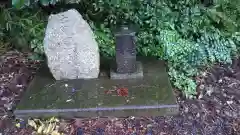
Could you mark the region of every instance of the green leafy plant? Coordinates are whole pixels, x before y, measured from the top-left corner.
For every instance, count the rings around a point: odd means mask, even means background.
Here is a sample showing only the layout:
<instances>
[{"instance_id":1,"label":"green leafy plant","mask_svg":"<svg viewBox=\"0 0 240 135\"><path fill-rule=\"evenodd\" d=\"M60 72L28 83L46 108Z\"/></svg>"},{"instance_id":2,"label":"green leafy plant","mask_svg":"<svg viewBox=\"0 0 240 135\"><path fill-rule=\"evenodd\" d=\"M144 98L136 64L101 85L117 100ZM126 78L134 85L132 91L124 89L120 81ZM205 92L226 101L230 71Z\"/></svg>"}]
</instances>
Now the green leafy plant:
<instances>
[{"instance_id":1,"label":"green leafy plant","mask_svg":"<svg viewBox=\"0 0 240 135\"><path fill-rule=\"evenodd\" d=\"M29 0L12 0L12 6L17 9L21 9L25 7L28 7L32 5L39 4L44 5L42 6L54 5L58 2L73 3L77 3L81 1L82 0L33 0L35 1Z\"/></svg>"},{"instance_id":2,"label":"green leafy plant","mask_svg":"<svg viewBox=\"0 0 240 135\"><path fill-rule=\"evenodd\" d=\"M46 18L40 10L36 12L28 9L26 9L22 11L14 12L14 10L12 9L5 9L3 13L3 20L6 20L1 22L1 27L5 37L8 37L8 42L9 42L14 45L15 48L22 50L28 50L33 51L36 56L39 55L43 55L44 52L43 47L43 43L42 43L44 35L46 23L45 22Z\"/></svg>"},{"instance_id":3,"label":"green leafy plant","mask_svg":"<svg viewBox=\"0 0 240 135\"><path fill-rule=\"evenodd\" d=\"M83 0L79 1L75 0L71 1L49 0L37 0L36 2L46 6L55 4L58 2L63 4L68 2L73 3L79 3L75 6L89 23L94 31L97 41L99 45L101 54L105 57L110 57L115 55L114 38L111 28L124 23L133 24L138 27L136 35L137 50L139 55L150 56L155 56L168 62L169 75L174 86L183 91L188 98L193 98L196 94L196 89L197 85L193 78L198 75L200 67L209 66L217 62L224 63L231 63L232 57L239 54L240 36L239 32L240 30L240 5L239 0L214 0L213 5L209 7L204 7L199 0L153 0L149 1L143 0L119 0L115 1L109 0ZM7 14L2 15L4 19L1 19L2 23L1 28L2 33L5 37L9 37L21 48L30 48L36 54L43 55L42 42L44 34L45 23L47 15L41 14L34 11L29 12L29 9L23 9L21 10L12 10ZM12 4L15 7L20 8L35 5L27 0L14 0ZM64 10L70 7L60 6ZM20 42L23 46L19 46Z\"/></svg>"},{"instance_id":4,"label":"green leafy plant","mask_svg":"<svg viewBox=\"0 0 240 135\"><path fill-rule=\"evenodd\" d=\"M100 24L98 27L94 25L93 21L92 23L89 23L92 25L90 25L93 30L96 37L96 41L97 41L99 46L101 55L104 57L113 57L115 54L115 48L114 39L112 35L111 30L105 26L103 25L105 24Z\"/></svg>"}]
</instances>

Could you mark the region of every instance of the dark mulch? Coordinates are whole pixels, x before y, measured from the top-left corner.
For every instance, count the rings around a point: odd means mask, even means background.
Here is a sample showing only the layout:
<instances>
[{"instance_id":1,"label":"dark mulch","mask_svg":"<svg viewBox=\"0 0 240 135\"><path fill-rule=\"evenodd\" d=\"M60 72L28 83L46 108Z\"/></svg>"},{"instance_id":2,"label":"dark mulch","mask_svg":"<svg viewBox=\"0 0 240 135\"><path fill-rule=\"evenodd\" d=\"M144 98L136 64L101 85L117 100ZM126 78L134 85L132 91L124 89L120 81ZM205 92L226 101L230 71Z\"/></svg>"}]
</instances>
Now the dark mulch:
<instances>
[{"instance_id":1,"label":"dark mulch","mask_svg":"<svg viewBox=\"0 0 240 135\"><path fill-rule=\"evenodd\" d=\"M36 61L31 61L26 59L28 55L29 54L23 54L16 51L12 51L7 53L0 58L0 109L0 114L5 114L13 108L15 103L19 101L19 98L24 90L25 90L27 86L29 81L31 80L33 75L36 70L37 65L38 65Z\"/></svg>"},{"instance_id":2,"label":"dark mulch","mask_svg":"<svg viewBox=\"0 0 240 135\"><path fill-rule=\"evenodd\" d=\"M86 134L96 134L104 131L104 135L140 135L144 134L152 135L150 134L167 135L240 135L240 65L239 60L236 60L232 66L228 67L225 65L216 65L213 69L203 72L200 76L196 77L198 84L198 99L194 100L185 99L178 95L178 101L181 107L180 110L180 114L176 116L162 117L139 117L117 118L99 118L85 119L63 120L60 125L63 132L68 135L83 131ZM21 94L31 79L38 64L37 62L26 60L26 55L18 53L9 53L1 57L0 78L1 87L0 92L0 109L3 114L12 109L14 104L18 101ZM30 128L16 129L12 123L13 120L3 116L0 122L0 127L4 135L19 135L21 134L26 135L31 134Z\"/></svg>"}]
</instances>

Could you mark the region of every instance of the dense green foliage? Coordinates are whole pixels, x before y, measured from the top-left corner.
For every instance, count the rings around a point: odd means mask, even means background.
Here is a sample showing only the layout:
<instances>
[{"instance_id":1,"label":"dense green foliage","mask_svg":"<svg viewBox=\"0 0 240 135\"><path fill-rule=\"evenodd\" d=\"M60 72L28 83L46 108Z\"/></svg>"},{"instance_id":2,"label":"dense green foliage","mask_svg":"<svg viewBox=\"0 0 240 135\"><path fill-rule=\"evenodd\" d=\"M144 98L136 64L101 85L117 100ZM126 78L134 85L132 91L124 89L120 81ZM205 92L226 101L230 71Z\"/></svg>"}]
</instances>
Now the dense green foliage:
<instances>
[{"instance_id":1,"label":"dense green foliage","mask_svg":"<svg viewBox=\"0 0 240 135\"><path fill-rule=\"evenodd\" d=\"M27 7L40 4L44 6L52 5L56 5L55 4L60 2L63 3L67 3L65 4L70 3L78 3L82 0L33 0L35 1L31 0L12 0L12 3L13 7L18 8L16 9L21 9Z\"/></svg>"},{"instance_id":2,"label":"dense green foliage","mask_svg":"<svg viewBox=\"0 0 240 135\"><path fill-rule=\"evenodd\" d=\"M44 52L42 43L44 35L44 32L46 24L45 21L47 16L43 14L40 10L36 12L35 12L31 10L27 10L14 12L13 10L9 9L3 9L1 13L1 18L5 19L1 19L0 28L2 32L2 36L4 41L12 43L17 48L15 49L23 50L27 50L31 49L34 53L35 57L41 56ZM28 13L30 12L31 14Z\"/></svg>"},{"instance_id":3,"label":"dense green foliage","mask_svg":"<svg viewBox=\"0 0 240 135\"><path fill-rule=\"evenodd\" d=\"M106 0L82 0L75 6L90 24L95 33L103 56L114 56L114 38L111 29L117 25L123 23L128 23L133 24L139 28L137 32L137 49L139 55L152 56L156 56L167 61L169 66L169 74L174 85L179 89L183 90L186 96L193 97L196 93L196 84L193 79L198 73L200 67L208 66L216 62L227 63L231 63L231 58L238 53L240 42L240 0L215 0L212 7L204 7L199 0L153 0L149 1L143 0L120 0L116 1ZM30 48L40 56L43 54L42 43L47 17L46 12L39 10L37 12L30 8L19 11L12 10L4 10L1 14L5 21L1 22L1 28L6 37L11 37L9 42L14 43L17 47L24 48ZM39 0L47 3L43 5L54 4L57 0ZM15 0L15 5L23 2L25 0ZM51 11L61 11L55 8ZM60 9L65 10L70 7Z\"/></svg>"}]
</instances>

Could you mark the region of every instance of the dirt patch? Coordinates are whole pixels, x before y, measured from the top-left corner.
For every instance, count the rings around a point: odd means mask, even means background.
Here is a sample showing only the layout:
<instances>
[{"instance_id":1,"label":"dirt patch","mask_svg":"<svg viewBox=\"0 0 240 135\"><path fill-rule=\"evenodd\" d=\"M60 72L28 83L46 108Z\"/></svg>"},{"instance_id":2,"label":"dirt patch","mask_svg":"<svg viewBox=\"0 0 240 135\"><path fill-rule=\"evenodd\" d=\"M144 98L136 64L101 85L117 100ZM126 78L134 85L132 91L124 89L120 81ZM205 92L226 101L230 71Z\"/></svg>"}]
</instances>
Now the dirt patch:
<instances>
[{"instance_id":1,"label":"dirt patch","mask_svg":"<svg viewBox=\"0 0 240 135\"><path fill-rule=\"evenodd\" d=\"M232 66L222 65L217 65L209 71L204 72L199 76L196 79L198 83L198 99L194 100L189 100L185 99L180 96L177 96L180 107L180 113L178 116L164 117L139 117L117 118L100 118L84 119L62 120L59 124L62 130L66 135L79 133L83 132L87 135L94 134L100 134L104 131L104 135L139 135L146 134L150 135L154 134L163 135L240 135L240 65L239 60L235 60ZM1 57L0 78L1 87L0 92L0 112L5 115L12 109L25 89L35 72L39 63L35 61L26 60L27 54L23 54L15 52L10 52ZM0 122L0 128L4 131L0 131L5 135L21 135L19 134L27 135L32 133L31 128L23 128L19 129L15 128L13 120L3 116Z\"/></svg>"}]
</instances>

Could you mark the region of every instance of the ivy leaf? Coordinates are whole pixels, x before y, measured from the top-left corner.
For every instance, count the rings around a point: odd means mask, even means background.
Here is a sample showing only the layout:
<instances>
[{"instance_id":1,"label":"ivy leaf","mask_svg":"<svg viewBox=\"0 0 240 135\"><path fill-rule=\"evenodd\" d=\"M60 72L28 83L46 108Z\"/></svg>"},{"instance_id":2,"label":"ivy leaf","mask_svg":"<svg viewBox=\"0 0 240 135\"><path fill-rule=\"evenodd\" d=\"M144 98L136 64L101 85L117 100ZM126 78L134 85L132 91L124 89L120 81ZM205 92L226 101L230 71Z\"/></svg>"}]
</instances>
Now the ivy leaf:
<instances>
[{"instance_id":1,"label":"ivy leaf","mask_svg":"<svg viewBox=\"0 0 240 135\"><path fill-rule=\"evenodd\" d=\"M40 3L44 6L46 6L50 4L48 3L52 0L40 0Z\"/></svg>"},{"instance_id":2,"label":"ivy leaf","mask_svg":"<svg viewBox=\"0 0 240 135\"><path fill-rule=\"evenodd\" d=\"M25 1L24 4L24 5L29 6L30 6L30 0L23 0Z\"/></svg>"},{"instance_id":3,"label":"ivy leaf","mask_svg":"<svg viewBox=\"0 0 240 135\"><path fill-rule=\"evenodd\" d=\"M12 6L13 6L18 9L22 8L24 6L25 0L12 0ZM27 1L28 1L29 0L27 0Z\"/></svg>"},{"instance_id":4,"label":"ivy leaf","mask_svg":"<svg viewBox=\"0 0 240 135\"><path fill-rule=\"evenodd\" d=\"M55 5L56 4L58 0L50 0L50 4Z\"/></svg>"}]
</instances>

